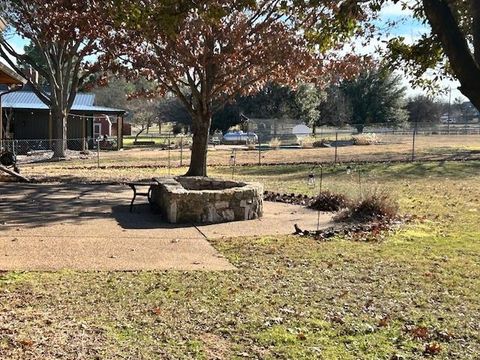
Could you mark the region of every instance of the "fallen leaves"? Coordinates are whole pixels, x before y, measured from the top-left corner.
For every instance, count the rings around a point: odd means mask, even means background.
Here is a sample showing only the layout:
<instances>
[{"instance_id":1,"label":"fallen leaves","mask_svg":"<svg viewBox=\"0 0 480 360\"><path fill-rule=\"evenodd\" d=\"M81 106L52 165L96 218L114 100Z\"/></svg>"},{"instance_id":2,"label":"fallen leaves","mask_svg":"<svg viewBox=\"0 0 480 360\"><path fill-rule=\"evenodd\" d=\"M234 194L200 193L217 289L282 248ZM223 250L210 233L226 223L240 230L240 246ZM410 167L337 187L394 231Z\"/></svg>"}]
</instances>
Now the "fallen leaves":
<instances>
[{"instance_id":1,"label":"fallen leaves","mask_svg":"<svg viewBox=\"0 0 480 360\"><path fill-rule=\"evenodd\" d=\"M429 332L427 328L422 326L418 326L420 327L415 327L413 328L409 331L411 335L415 338L419 339L424 340L428 339L430 336Z\"/></svg>"},{"instance_id":2,"label":"fallen leaves","mask_svg":"<svg viewBox=\"0 0 480 360\"><path fill-rule=\"evenodd\" d=\"M311 237L319 241L327 241L339 236L351 241L370 242L377 242L383 240L389 234L397 230L407 220L397 220L393 221L377 221L365 223L347 224L330 227L322 230L312 231L300 229L296 223L294 235L298 235L306 237Z\"/></svg>"},{"instance_id":3,"label":"fallen leaves","mask_svg":"<svg viewBox=\"0 0 480 360\"><path fill-rule=\"evenodd\" d=\"M157 315L158 316L162 314L162 309L158 307L154 307L156 308L151 309L151 313L154 315Z\"/></svg>"},{"instance_id":4,"label":"fallen leaves","mask_svg":"<svg viewBox=\"0 0 480 360\"><path fill-rule=\"evenodd\" d=\"M425 344L425 348L424 353L426 355L435 355L439 354L442 350L442 346L438 343L436 342L433 342Z\"/></svg>"}]
</instances>

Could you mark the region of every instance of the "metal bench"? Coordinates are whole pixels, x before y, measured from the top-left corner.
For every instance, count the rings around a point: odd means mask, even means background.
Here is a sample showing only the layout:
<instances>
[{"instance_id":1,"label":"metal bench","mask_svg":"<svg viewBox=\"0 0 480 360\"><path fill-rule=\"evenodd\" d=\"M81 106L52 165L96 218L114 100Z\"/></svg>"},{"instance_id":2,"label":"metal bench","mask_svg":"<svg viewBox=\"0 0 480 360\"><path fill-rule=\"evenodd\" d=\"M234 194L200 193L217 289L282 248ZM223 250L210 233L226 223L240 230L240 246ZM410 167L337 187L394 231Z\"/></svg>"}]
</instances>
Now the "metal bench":
<instances>
[{"instance_id":1,"label":"metal bench","mask_svg":"<svg viewBox=\"0 0 480 360\"><path fill-rule=\"evenodd\" d=\"M136 200L137 196L140 196L147 197L150 207L153 204L151 196L152 190L152 186L159 184L155 181L150 181L152 182L130 182L126 183L133 191L133 197L130 204L130 212L133 212L133 208L135 200ZM148 191L146 192L141 192L137 189L143 187L149 187Z\"/></svg>"}]
</instances>

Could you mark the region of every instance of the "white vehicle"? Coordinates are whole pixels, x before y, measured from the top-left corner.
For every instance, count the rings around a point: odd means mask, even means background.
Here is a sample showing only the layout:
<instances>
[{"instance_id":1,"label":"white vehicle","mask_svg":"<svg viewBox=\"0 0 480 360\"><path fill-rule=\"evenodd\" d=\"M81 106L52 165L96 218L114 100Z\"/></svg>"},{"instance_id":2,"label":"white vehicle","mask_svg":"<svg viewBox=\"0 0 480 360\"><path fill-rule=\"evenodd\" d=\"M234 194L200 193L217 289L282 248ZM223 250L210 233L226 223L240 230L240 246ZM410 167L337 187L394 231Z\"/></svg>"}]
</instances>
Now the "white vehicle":
<instances>
[{"instance_id":1,"label":"white vehicle","mask_svg":"<svg viewBox=\"0 0 480 360\"><path fill-rule=\"evenodd\" d=\"M250 132L246 133L242 131L237 131L233 132L227 132L223 137L222 143L227 144L245 144L258 143L258 136L254 133Z\"/></svg>"}]
</instances>

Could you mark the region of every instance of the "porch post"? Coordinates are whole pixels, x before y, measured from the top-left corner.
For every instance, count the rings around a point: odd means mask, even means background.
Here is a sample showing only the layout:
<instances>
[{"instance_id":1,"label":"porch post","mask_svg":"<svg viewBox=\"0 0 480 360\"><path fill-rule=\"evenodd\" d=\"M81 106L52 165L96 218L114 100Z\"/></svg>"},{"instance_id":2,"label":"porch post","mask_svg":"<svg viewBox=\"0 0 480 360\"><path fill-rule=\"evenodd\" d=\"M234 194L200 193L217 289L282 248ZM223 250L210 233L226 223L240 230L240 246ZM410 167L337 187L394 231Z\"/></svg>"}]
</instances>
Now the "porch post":
<instances>
[{"instance_id":1,"label":"porch post","mask_svg":"<svg viewBox=\"0 0 480 360\"><path fill-rule=\"evenodd\" d=\"M49 140L49 146L51 150L52 148L52 143L53 131L53 127L52 114L50 109L49 112L48 122Z\"/></svg>"},{"instance_id":2,"label":"porch post","mask_svg":"<svg viewBox=\"0 0 480 360\"><path fill-rule=\"evenodd\" d=\"M87 118L83 116L80 117L80 118L82 129L82 140L81 149L82 151L86 151L86 132L87 122Z\"/></svg>"},{"instance_id":3,"label":"porch post","mask_svg":"<svg viewBox=\"0 0 480 360\"><path fill-rule=\"evenodd\" d=\"M2 97L0 94L0 152L3 148L3 114L2 101Z\"/></svg>"},{"instance_id":4,"label":"porch post","mask_svg":"<svg viewBox=\"0 0 480 360\"><path fill-rule=\"evenodd\" d=\"M117 115L117 150L119 150L123 148L123 120L121 116Z\"/></svg>"}]
</instances>

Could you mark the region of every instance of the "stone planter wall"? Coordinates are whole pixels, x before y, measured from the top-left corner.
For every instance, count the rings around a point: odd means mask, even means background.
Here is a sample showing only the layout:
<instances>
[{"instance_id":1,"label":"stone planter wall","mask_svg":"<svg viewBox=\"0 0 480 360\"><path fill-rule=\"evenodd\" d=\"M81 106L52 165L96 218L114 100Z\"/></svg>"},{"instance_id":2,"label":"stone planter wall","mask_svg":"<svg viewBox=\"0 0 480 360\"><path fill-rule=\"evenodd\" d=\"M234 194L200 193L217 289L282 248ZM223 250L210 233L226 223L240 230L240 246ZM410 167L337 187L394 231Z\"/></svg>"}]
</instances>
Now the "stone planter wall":
<instances>
[{"instance_id":1,"label":"stone planter wall","mask_svg":"<svg viewBox=\"0 0 480 360\"><path fill-rule=\"evenodd\" d=\"M217 223L250 220L261 217L263 213L263 185L256 183L245 183L198 177L179 177L177 178L166 178L156 179L159 184L152 187L152 201L159 208L164 219L170 223L178 224L185 223Z\"/></svg>"}]
</instances>

